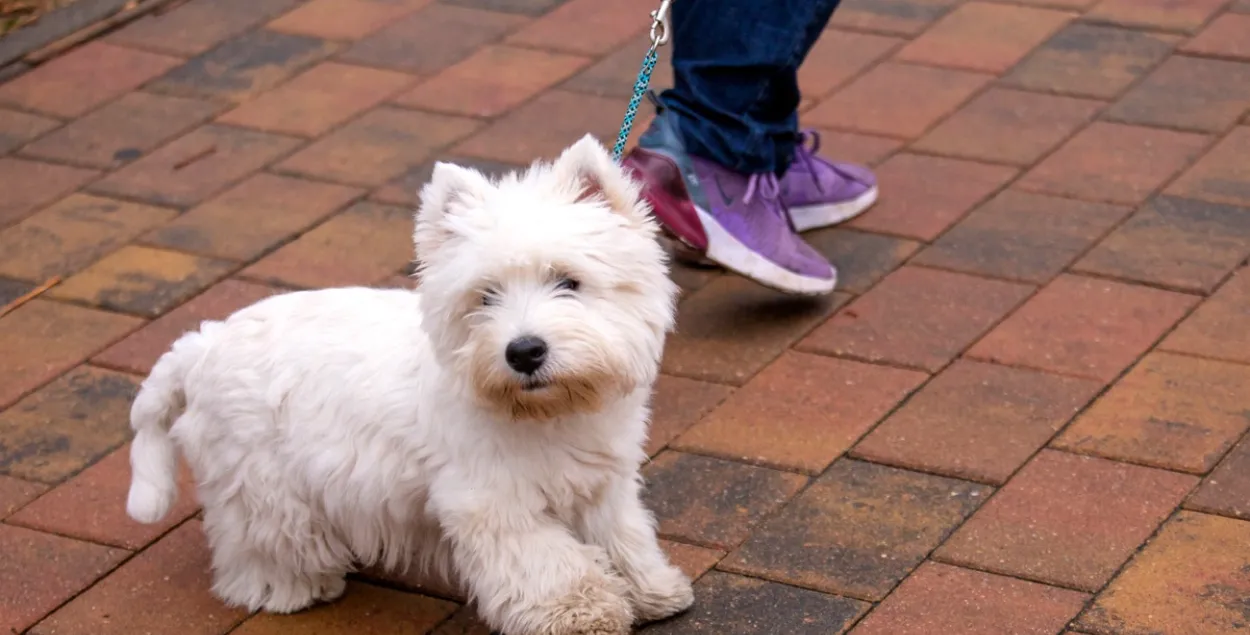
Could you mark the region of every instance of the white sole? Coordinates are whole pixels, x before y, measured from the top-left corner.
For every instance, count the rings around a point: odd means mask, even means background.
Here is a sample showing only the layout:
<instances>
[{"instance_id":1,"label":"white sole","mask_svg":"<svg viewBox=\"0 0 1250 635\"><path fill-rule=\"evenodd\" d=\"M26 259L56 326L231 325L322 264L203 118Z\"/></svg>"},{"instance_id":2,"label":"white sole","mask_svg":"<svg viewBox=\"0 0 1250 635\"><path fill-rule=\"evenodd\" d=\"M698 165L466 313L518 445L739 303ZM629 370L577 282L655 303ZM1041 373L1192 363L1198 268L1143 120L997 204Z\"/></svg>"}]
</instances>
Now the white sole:
<instances>
[{"instance_id":1,"label":"white sole","mask_svg":"<svg viewBox=\"0 0 1250 635\"><path fill-rule=\"evenodd\" d=\"M844 222L863 213L877 201L879 189L875 186L854 199L840 203L824 204L789 208L791 218L797 231L802 232Z\"/></svg>"},{"instance_id":2,"label":"white sole","mask_svg":"<svg viewBox=\"0 0 1250 635\"><path fill-rule=\"evenodd\" d=\"M837 282L836 268L831 278L827 280L803 276L790 271L770 261L745 245L717 223L712 216L696 206L696 210L705 231L708 242L706 257L726 268L774 289L792 294L812 296L827 295L833 291Z\"/></svg>"}]
</instances>

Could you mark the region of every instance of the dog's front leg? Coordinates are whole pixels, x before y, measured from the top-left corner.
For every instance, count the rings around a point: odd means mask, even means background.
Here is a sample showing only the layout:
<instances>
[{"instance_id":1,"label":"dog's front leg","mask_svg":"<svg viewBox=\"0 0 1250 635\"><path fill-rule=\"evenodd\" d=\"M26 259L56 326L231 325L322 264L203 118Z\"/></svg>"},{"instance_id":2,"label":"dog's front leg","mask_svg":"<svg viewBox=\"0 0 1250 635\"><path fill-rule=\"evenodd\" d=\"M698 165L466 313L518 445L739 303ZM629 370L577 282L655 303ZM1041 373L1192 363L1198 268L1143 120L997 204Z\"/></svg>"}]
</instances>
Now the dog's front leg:
<instances>
[{"instance_id":1,"label":"dog's front leg","mask_svg":"<svg viewBox=\"0 0 1250 635\"><path fill-rule=\"evenodd\" d=\"M476 601L481 616L493 628L509 635L627 635L634 618L624 581L610 568L602 549L579 542L569 529L515 492L500 496L484 495L484 488L468 487L462 482L454 494L431 497L449 542L454 565Z\"/></svg>"},{"instance_id":2,"label":"dog's front leg","mask_svg":"<svg viewBox=\"0 0 1250 635\"><path fill-rule=\"evenodd\" d=\"M657 541L654 517L640 501L640 482L635 478L621 478L614 480L602 498L582 515L582 531L587 541L603 548L607 553L613 565L626 580L629 586L628 596L639 620L650 621L661 619L684 611L693 604L693 592L689 578L670 563Z\"/></svg>"}]
</instances>

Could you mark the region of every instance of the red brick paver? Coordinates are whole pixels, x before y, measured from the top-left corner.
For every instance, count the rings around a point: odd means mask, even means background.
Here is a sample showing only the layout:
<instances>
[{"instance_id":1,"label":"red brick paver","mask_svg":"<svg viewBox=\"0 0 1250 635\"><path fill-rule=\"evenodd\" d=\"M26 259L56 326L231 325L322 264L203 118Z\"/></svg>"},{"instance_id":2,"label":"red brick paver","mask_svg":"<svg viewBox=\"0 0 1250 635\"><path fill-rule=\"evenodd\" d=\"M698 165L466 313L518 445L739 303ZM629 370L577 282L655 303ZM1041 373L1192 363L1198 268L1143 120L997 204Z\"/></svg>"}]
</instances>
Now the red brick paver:
<instances>
[{"instance_id":1,"label":"red brick paver","mask_svg":"<svg viewBox=\"0 0 1250 635\"><path fill-rule=\"evenodd\" d=\"M28 73L0 86L0 103L61 117L75 117L91 111L94 107L121 95L168 71L180 62L178 58L97 42L91 42Z\"/></svg>"},{"instance_id":2,"label":"red brick paver","mask_svg":"<svg viewBox=\"0 0 1250 635\"><path fill-rule=\"evenodd\" d=\"M895 192L892 197L882 199L873 212L854 219L849 225L863 230L907 237L927 242L935 239L977 205L1017 176L1016 170L1008 167L945 157L914 154L897 154L880 165L876 170L881 189Z\"/></svg>"},{"instance_id":3,"label":"red brick paver","mask_svg":"<svg viewBox=\"0 0 1250 635\"><path fill-rule=\"evenodd\" d=\"M88 541L133 550L142 549L196 512L199 507L195 498L193 481L188 470L183 469L179 498L170 512L161 522L150 525L135 524L124 512L130 477L129 460L130 445L124 445L59 487L26 506L8 519L8 523Z\"/></svg>"},{"instance_id":4,"label":"red brick paver","mask_svg":"<svg viewBox=\"0 0 1250 635\"><path fill-rule=\"evenodd\" d=\"M799 344L802 350L907 366L937 372L1031 294L1033 290L1031 286L918 267L907 266L898 270L837 314Z\"/></svg>"},{"instance_id":5,"label":"red brick paver","mask_svg":"<svg viewBox=\"0 0 1250 635\"><path fill-rule=\"evenodd\" d=\"M673 267L682 294L655 393L643 475L666 553L695 580L696 606L685 616L641 629L645 634L926 635L1219 635L1246 631L1250 576L1250 18L1247 0L844 0L799 74L801 122L822 132L822 154L873 165L882 186L878 205L846 226L812 231L806 239L840 267L839 292L820 300L788 298L718 270ZM436 161L451 160L496 175L556 153L586 132L613 141L646 43L649 5L627 0L189 0L168 5L0 81L0 308L51 281L38 297L0 310L0 631L17 635L264 635L269 633L489 635L460 591L413 574L362 571L339 602L286 617L227 608L209 592L209 557L189 473L179 502L165 522L141 526L125 516L131 401L144 373L181 333L276 293L340 285L410 287L412 211ZM653 86L673 85L665 47ZM634 138L653 116L644 103Z\"/></svg>"},{"instance_id":6,"label":"red brick paver","mask_svg":"<svg viewBox=\"0 0 1250 635\"><path fill-rule=\"evenodd\" d=\"M225 280L174 310L147 324L123 340L105 350L92 360L97 364L130 372L144 374L148 373L157 360L183 333L197 328L203 320L223 319L235 311L280 292L278 288L236 280Z\"/></svg>"},{"instance_id":7,"label":"red brick paver","mask_svg":"<svg viewBox=\"0 0 1250 635\"><path fill-rule=\"evenodd\" d=\"M1100 387L1098 382L1066 377L1025 369L961 360L937 377L854 448L854 454L861 458L995 484L1002 484L1096 394Z\"/></svg>"},{"instance_id":8,"label":"red brick paver","mask_svg":"<svg viewBox=\"0 0 1250 635\"><path fill-rule=\"evenodd\" d=\"M1219 132L1237 121L1245 110L1244 103L1250 96L1250 64L1219 60L1177 56L1168 60L1120 99L1107 113L1107 118L1136 124L1160 126L1204 132Z\"/></svg>"},{"instance_id":9,"label":"red brick paver","mask_svg":"<svg viewBox=\"0 0 1250 635\"><path fill-rule=\"evenodd\" d=\"M915 36L958 4L960 0L847 0L834 15L830 25L842 27L899 34L909 36Z\"/></svg>"},{"instance_id":10,"label":"red brick paver","mask_svg":"<svg viewBox=\"0 0 1250 635\"><path fill-rule=\"evenodd\" d=\"M1129 214L1132 208L1027 193L1010 188L978 207L919 254L913 262L933 267L1040 284L1049 282Z\"/></svg>"},{"instance_id":11,"label":"red brick paver","mask_svg":"<svg viewBox=\"0 0 1250 635\"><path fill-rule=\"evenodd\" d=\"M1250 204L1250 166L1241 160L1250 152L1250 126L1241 126L1231 132L1169 187L1167 192L1174 195L1220 203L1225 203L1244 207Z\"/></svg>"},{"instance_id":12,"label":"red brick paver","mask_svg":"<svg viewBox=\"0 0 1250 635\"><path fill-rule=\"evenodd\" d=\"M1026 366L1059 373L1110 381L1145 351L1189 310L1199 302L1195 297L1151 288L1068 275L1053 281L969 350L970 357L1007 364Z\"/></svg>"},{"instance_id":13,"label":"red brick paver","mask_svg":"<svg viewBox=\"0 0 1250 635\"><path fill-rule=\"evenodd\" d=\"M712 458L670 451L661 455L648 465L644 473L649 483L646 500L659 521L659 531L664 536L722 550L732 548L745 539L756 524L787 501L806 484L807 479L799 475Z\"/></svg>"},{"instance_id":14,"label":"red brick paver","mask_svg":"<svg viewBox=\"0 0 1250 635\"><path fill-rule=\"evenodd\" d=\"M1010 68L1032 49L1076 15L1068 12L970 1L964 4L942 19L900 51L897 57L901 60L994 73L1000 73Z\"/></svg>"},{"instance_id":15,"label":"red brick paver","mask_svg":"<svg viewBox=\"0 0 1250 635\"><path fill-rule=\"evenodd\" d=\"M1152 28L1160 30L1195 31L1227 3L1223 0L1189 0L1179 3L1169 0L1102 0L1089 11L1087 15L1091 20L1136 27Z\"/></svg>"},{"instance_id":16,"label":"red brick paver","mask_svg":"<svg viewBox=\"0 0 1250 635\"><path fill-rule=\"evenodd\" d=\"M1197 481L1191 477L1161 470L1049 451L1040 453L935 553L938 559L1072 588L1097 590L1169 514Z\"/></svg>"},{"instance_id":17,"label":"red brick paver","mask_svg":"<svg viewBox=\"0 0 1250 635\"><path fill-rule=\"evenodd\" d=\"M923 373L788 351L673 443L673 447L810 473L821 472L927 377Z\"/></svg>"},{"instance_id":18,"label":"red brick paver","mask_svg":"<svg viewBox=\"0 0 1250 635\"><path fill-rule=\"evenodd\" d=\"M1244 388L1250 384L1250 366L1165 353L1151 353L1095 403L1056 440L1056 446L1074 451L1199 474L1208 473L1220 458L1250 426L1250 396Z\"/></svg>"},{"instance_id":19,"label":"red brick paver","mask_svg":"<svg viewBox=\"0 0 1250 635\"><path fill-rule=\"evenodd\" d=\"M79 193L68 196L30 216L16 225L0 231L0 275L30 282L40 282L56 275L65 276L73 274L130 241L148 229L169 221L177 216L177 210Z\"/></svg>"},{"instance_id":20,"label":"red brick paver","mask_svg":"<svg viewBox=\"0 0 1250 635\"><path fill-rule=\"evenodd\" d=\"M926 563L904 582L880 607L851 632L855 635L929 635L935 633L960 633L966 635L999 635L1003 633L1041 635L1052 634L1080 611L1088 597L1084 594L1020 580L936 563Z\"/></svg>"},{"instance_id":21,"label":"red brick paver","mask_svg":"<svg viewBox=\"0 0 1250 635\"><path fill-rule=\"evenodd\" d=\"M205 121L222 109L221 105L200 100L133 91L23 148L23 154L43 159L100 168L117 167L141 156L172 138Z\"/></svg>"},{"instance_id":22,"label":"red brick paver","mask_svg":"<svg viewBox=\"0 0 1250 635\"><path fill-rule=\"evenodd\" d=\"M67 599L84 589L125 559L128 554L122 550L70 539L6 524L0 526L0 546L6 555L0 562L0 581L6 591L0 600L0 627L14 633L21 633Z\"/></svg>"},{"instance_id":23,"label":"red brick paver","mask_svg":"<svg viewBox=\"0 0 1250 635\"><path fill-rule=\"evenodd\" d=\"M1180 38L1154 32L1131 30L1081 22L1070 24L1033 52L1004 77L1003 83L1029 90L1112 100L1156 64L1166 58Z\"/></svg>"},{"instance_id":24,"label":"red brick paver","mask_svg":"<svg viewBox=\"0 0 1250 635\"><path fill-rule=\"evenodd\" d=\"M1244 36L1250 32L1250 16L1233 14L1226 14L1213 21L1200 33L1181 47L1182 52L1240 59L1250 61L1250 42Z\"/></svg>"},{"instance_id":25,"label":"red brick paver","mask_svg":"<svg viewBox=\"0 0 1250 635\"><path fill-rule=\"evenodd\" d=\"M1197 134L1103 122L1096 122L1075 136L1034 168L1020 180L1020 189L1087 200L1139 205L1157 188L1175 175L1207 145L1208 138Z\"/></svg>"},{"instance_id":26,"label":"red brick paver","mask_svg":"<svg viewBox=\"0 0 1250 635\"><path fill-rule=\"evenodd\" d=\"M774 517L722 563L722 568L801 586L867 600L880 600L989 496L990 488L962 481L852 460L840 460L790 505Z\"/></svg>"},{"instance_id":27,"label":"red brick paver","mask_svg":"<svg viewBox=\"0 0 1250 635\"><path fill-rule=\"evenodd\" d=\"M349 583L348 591L341 602L315 608L292 617L263 614L254 616L231 633L239 635L277 635L293 632L315 633L329 635L425 635L457 609L454 603L359 583Z\"/></svg>"},{"instance_id":28,"label":"red brick paver","mask_svg":"<svg viewBox=\"0 0 1250 635\"><path fill-rule=\"evenodd\" d=\"M0 228L27 218L41 207L58 199L99 176L98 171L12 157L0 157L0 188L5 194L0 200Z\"/></svg>"},{"instance_id":29,"label":"red brick paver","mask_svg":"<svg viewBox=\"0 0 1250 635\"><path fill-rule=\"evenodd\" d=\"M1245 600L1250 594L1250 526L1247 522L1211 515L1183 512L1172 519L1155 538L1095 600L1092 606L1079 620L1079 627L1095 635L1142 634L1160 632L1181 635L1233 635L1245 630Z\"/></svg>"},{"instance_id":30,"label":"red brick paver","mask_svg":"<svg viewBox=\"0 0 1250 635\"><path fill-rule=\"evenodd\" d=\"M114 573L73 599L44 619L30 631L31 635L117 635L141 632L176 632L191 635L207 635L227 632L247 616L246 610L227 607L209 593L209 554L200 521L192 519L166 535L162 539L121 566ZM176 631L168 630L177 623Z\"/></svg>"},{"instance_id":31,"label":"red brick paver","mask_svg":"<svg viewBox=\"0 0 1250 635\"><path fill-rule=\"evenodd\" d=\"M919 135L932 124L950 113L992 79L991 75L960 70L951 70L891 62L876 67L807 112L807 123L873 134L906 138Z\"/></svg>"}]
</instances>

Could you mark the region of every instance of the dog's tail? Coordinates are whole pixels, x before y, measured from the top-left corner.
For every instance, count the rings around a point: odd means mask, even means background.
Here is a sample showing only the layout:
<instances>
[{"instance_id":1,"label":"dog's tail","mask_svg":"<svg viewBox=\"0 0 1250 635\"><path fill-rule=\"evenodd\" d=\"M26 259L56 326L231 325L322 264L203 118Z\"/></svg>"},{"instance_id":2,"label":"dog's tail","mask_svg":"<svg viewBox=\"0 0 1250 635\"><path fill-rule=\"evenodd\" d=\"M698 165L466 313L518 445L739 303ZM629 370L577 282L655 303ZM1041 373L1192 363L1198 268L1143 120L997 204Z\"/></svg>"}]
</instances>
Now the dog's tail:
<instances>
[{"instance_id":1,"label":"dog's tail","mask_svg":"<svg viewBox=\"0 0 1250 635\"><path fill-rule=\"evenodd\" d=\"M207 347L207 338L203 332L192 332L181 337L157 362L143 383L131 409L131 426L135 433L130 452L132 479L126 507L129 516L142 523L155 523L166 515L177 497L177 450L169 434L170 427L185 407L184 379L189 368L199 361Z\"/></svg>"}]
</instances>

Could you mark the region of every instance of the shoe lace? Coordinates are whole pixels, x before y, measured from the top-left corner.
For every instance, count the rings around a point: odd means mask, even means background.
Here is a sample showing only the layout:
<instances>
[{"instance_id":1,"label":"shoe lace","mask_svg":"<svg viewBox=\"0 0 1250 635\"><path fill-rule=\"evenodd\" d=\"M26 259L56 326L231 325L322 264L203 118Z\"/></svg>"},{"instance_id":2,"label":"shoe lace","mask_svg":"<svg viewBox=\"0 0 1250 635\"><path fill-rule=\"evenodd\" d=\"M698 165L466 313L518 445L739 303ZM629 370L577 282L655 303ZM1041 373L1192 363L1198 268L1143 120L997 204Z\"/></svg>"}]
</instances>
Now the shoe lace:
<instances>
[{"instance_id":1,"label":"shoe lace","mask_svg":"<svg viewBox=\"0 0 1250 635\"><path fill-rule=\"evenodd\" d=\"M750 204L757 196L763 201L768 203L767 207L772 210L779 216L784 219L791 230L797 233L796 227L780 196L781 189L779 181L776 175L772 173L756 173L749 177L742 198L743 204Z\"/></svg>"},{"instance_id":2,"label":"shoe lace","mask_svg":"<svg viewBox=\"0 0 1250 635\"><path fill-rule=\"evenodd\" d=\"M802 163L818 191L824 195L825 191L823 185L818 177L814 158L819 150L821 143L820 132L810 129L798 132L798 143L796 149L796 159Z\"/></svg>"}]
</instances>

